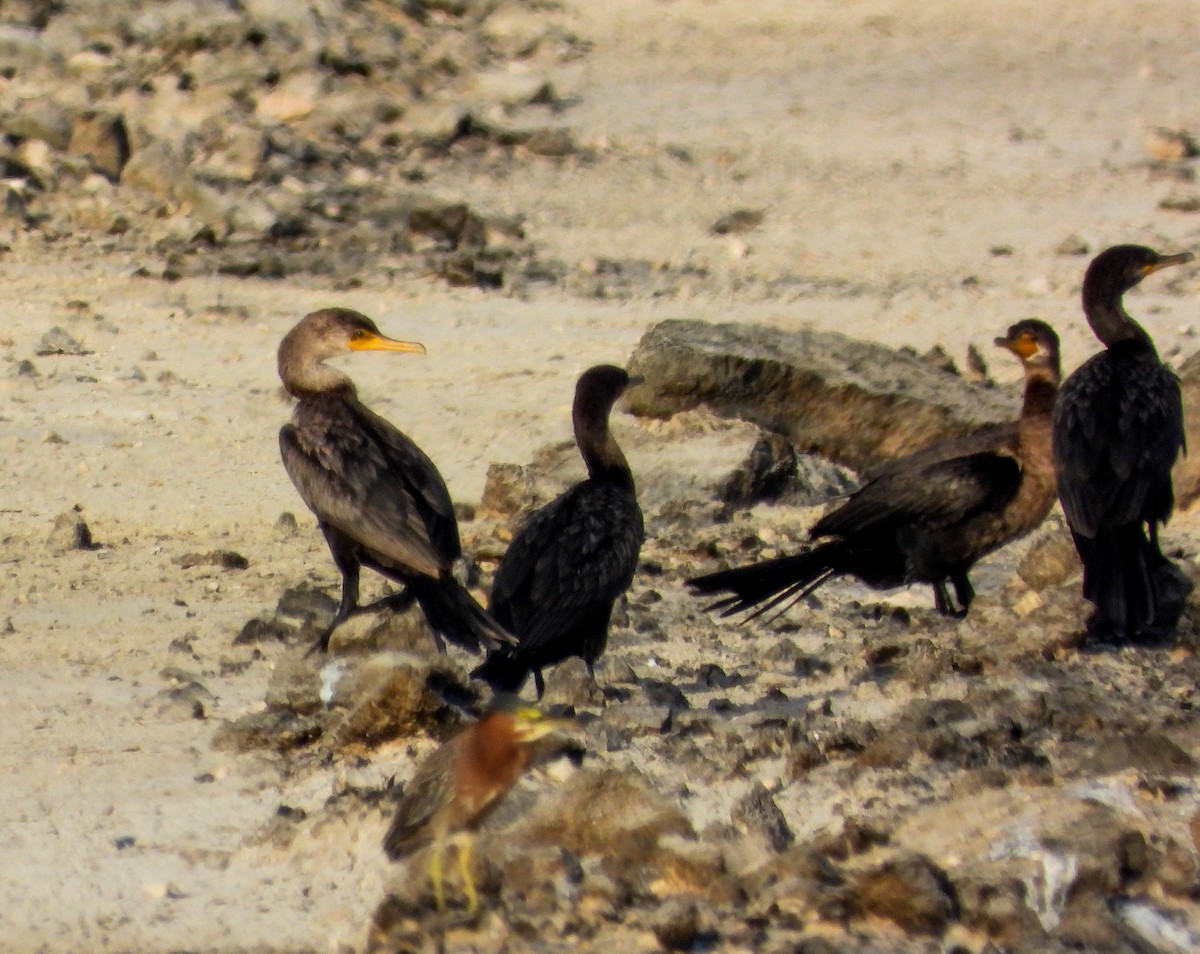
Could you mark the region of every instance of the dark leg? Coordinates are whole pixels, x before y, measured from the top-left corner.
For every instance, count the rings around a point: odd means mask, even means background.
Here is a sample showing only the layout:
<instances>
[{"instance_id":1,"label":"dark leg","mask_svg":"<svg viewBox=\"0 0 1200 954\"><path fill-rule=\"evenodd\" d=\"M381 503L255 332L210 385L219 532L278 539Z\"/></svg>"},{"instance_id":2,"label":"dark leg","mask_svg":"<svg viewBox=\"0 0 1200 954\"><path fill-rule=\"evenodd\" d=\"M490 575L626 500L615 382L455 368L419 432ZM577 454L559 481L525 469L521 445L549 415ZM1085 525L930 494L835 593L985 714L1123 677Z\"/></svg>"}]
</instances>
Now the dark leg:
<instances>
[{"instance_id":1,"label":"dark leg","mask_svg":"<svg viewBox=\"0 0 1200 954\"><path fill-rule=\"evenodd\" d=\"M961 610L955 615L961 618L966 616L975 596L975 592L966 572L961 571L951 576L951 581L955 589L956 598Z\"/></svg>"},{"instance_id":2,"label":"dark leg","mask_svg":"<svg viewBox=\"0 0 1200 954\"><path fill-rule=\"evenodd\" d=\"M954 616L954 611L946 586L945 581L941 580L933 584L933 588L935 600L935 607L938 613L945 616Z\"/></svg>"},{"instance_id":3,"label":"dark leg","mask_svg":"<svg viewBox=\"0 0 1200 954\"><path fill-rule=\"evenodd\" d=\"M542 699L545 689L544 679L540 668L533 669L537 698L539 701Z\"/></svg>"},{"instance_id":4,"label":"dark leg","mask_svg":"<svg viewBox=\"0 0 1200 954\"><path fill-rule=\"evenodd\" d=\"M317 640L307 653L327 652L331 636L338 626L357 611L357 606L359 586L359 567L355 565L343 571L342 597L339 607L332 620L322 632Z\"/></svg>"},{"instance_id":5,"label":"dark leg","mask_svg":"<svg viewBox=\"0 0 1200 954\"><path fill-rule=\"evenodd\" d=\"M360 570L360 563L354 551L354 545L331 527L321 523L321 528L325 536L335 563L342 575L342 593L340 605L331 622L322 632L316 643L311 647L308 654L327 651L331 635L335 629L355 612L358 606Z\"/></svg>"}]
</instances>

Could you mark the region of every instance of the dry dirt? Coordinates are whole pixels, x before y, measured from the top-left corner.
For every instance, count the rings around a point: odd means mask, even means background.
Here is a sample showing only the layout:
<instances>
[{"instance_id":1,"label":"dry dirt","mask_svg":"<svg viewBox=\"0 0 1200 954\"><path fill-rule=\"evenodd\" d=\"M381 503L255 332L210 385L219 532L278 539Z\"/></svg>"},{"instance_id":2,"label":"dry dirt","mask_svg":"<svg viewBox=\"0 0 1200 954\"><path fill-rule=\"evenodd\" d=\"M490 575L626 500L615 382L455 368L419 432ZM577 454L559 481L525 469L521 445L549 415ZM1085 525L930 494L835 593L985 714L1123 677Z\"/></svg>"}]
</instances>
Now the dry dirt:
<instances>
[{"instance_id":1,"label":"dry dirt","mask_svg":"<svg viewBox=\"0 0 1200 954\"><path fill-rule=\"evenodd\" d=\"M7 819L0 832L0 905L5 951L359 950L389 873L377 843L383 824L278 850L259 837L281 803L313 810L348 780L403 777L422 745L381 749L370 763L286 776L275 760L213 748L218 725L259 708L279 647L259 659L230 645L242 625L299 580L335 585L329 555L280 466L275 434L287 414L274 366L277 340L305 312L334 303L362 310L390 334L426 343L425 359L362 357L348 365L366 401L416 439L438 464L457 499L478 502L490 461L528 461L542 444L568 437L572 382L590 363L625 360L644 330L668 316L823 327L922 351L940 342L958 359L1022 316L1043 316L1063 334L1068 369L1096 348L1077 305L1085 257L1055 253L1074 234L1093 250L1131 240L1170 250L1200 248L1200 219L1158 207L1181 184L1152 170L1142 143L1153 127L1200 127L1194 85L1200 63L1195 7L1184 0L995 3L759 0L565 0L560 16L592 49L548 77L573 104L560 117L594 153L587 161L527 161L497 179L446 168L437 187L491 213L525 215L528 236L541 252L574 263L627 258L705 270L708 279L675 296L633 293L617 300L536 289L525 300L423 280L339 290L319 279L188 278L175 283L135 278L136 256L23 245L1 258L7 301L0 333L0 698L0 758ZM1166 356L1179 360L1195 351L1197 267L1131 295ZM805 835L847 811L845 792L792 787L782 805L794 830ZM723 647L683 640L654 647L675 662L750 666L734 633ZM56 555L43 547L56 516L78 504L98 546ZM958 823L925 814L911 820L910 844L938 860L953 854ZM697 828L728 815L730 796L717 784L686 802ZM709 225L735 208L765 209L763 225L746 234L712 236ZM35 357L36 344L56 324L76 336L90 354ZM244 555L249 569L181 568L178 558L222 548ZM1170 527L1170 541L1194 553L1200 524L1185 513ZM171 691L192 679L204 686L203 720ZM1178 830L1200 799L1192 777L1168 824ZM979 575L980 589L1006 579L1016 558L1008 554ZM646 659L631 632L613 642L613 655ZM275 524L282 511L296 512L301 532L282 535ZM915 590L889 602L924 607L929 595ZM887 708L903 706L911 686L888 689ZM659 426L619 417L619 434ZM34 360L38 378L15 373L22 359ZM996 376L1013 381L1017 370L996 361ZM857 690L866 714L880 702Z\"/></svg>"}]
</instances>

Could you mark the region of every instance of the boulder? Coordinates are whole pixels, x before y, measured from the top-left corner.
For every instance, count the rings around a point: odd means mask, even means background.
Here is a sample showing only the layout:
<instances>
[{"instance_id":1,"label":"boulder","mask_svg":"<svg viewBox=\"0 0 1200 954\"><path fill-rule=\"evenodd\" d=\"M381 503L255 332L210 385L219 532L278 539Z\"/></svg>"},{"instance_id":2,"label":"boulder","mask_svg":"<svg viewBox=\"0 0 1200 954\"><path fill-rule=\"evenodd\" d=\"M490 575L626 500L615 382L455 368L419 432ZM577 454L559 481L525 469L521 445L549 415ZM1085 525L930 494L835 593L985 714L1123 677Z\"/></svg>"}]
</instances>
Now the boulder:
<instances>
[{"instance_id":1,"label":"boulder","mask_svg":"<svg viewBox=\"0 0 1200 954\"><path fill-rule=\"evenodd\" d=\"M661 419L703 404L720 416L749 420L786 437L798 450L814 452L852 468L868 470L935 441L968 433L984 424L1012 419L1018 411L1016 396L995 391L933 366L919 357L837 334L806 329L790 331L744 324L714 324L690 320L669 320L654 327L643 337L627 364L631 374L641 375L644 382L627 392L626 405L634 414Z\"/></svg>"},{"instance_id":2,"label":"boulder","mask_svg":"<svg viewBox=\"0 0 1200 954\"><path fill-rule=\"evenodd\" d=\"M1196 352L1183 363L1178 372L1182 390L1187 448L1200 448L1200 352ZM1173 471L1173 476L1177 505L1181 508L1190 507L1200 496L1200 454L1193 453L1189 455L1181 455Z\"/></svg>"},{"instance_id":3,"label":"boulder","mask_svg":"<svg viewBox=\"0 0 1200 954\"><path fill-rule=\"evenodd\" d=\"M89 112L75 118L73 122L67 151L71 154L86 158L94 170L102 174L112 182L118 182L131 153L129 135L124 119L118 115L100 112Z\"/></svg>"}]
</instances>

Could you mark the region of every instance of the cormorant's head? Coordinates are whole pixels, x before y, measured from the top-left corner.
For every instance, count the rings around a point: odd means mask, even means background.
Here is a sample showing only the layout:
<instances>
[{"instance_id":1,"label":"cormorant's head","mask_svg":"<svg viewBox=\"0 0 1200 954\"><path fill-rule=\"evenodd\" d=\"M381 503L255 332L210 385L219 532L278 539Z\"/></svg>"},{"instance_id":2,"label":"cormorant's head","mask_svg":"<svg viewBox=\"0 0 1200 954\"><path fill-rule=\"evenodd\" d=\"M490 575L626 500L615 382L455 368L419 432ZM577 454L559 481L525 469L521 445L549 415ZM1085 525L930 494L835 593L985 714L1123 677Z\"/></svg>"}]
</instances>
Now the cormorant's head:
<instances>
[{"instance_id":1,"label":"cormorant's head","mask_svg":"<svg viewBox=\"0 0 1200 954\"><path fill-rule=\"evenodd\" d=\"M295 349L311 360L321 361L351 351L374 350L424 354L426 349L419 343L394 339L382 335L372 320L352 309L330 308L312 312L300 321L285 338L281 348Z\"/></svg>"},{"instance_id":2,"label":"cormorant's head","mask_svg":"<svg viewBox=\"0 0 1200 954\"><path fill-rule=\"evenodd\" d=\"M1010 351L1019 357L1026 367L1049 367L1057 371L1059 367L1059 338L1051 326L1039 319L1025 319L1012 325L1005 336L995 338L994 344Z\"/></svg>"},{"instance_id":3,"label":"cormorant's head","mask_svg":"<svg viewBox=\"0 0 1200 954\"><path fill-rule=\"evenodd\" d=\"M1084 300L1114 300L1139 283L1148 275L1162 268L1192 261L1194 257L1190 252L1167 255L1162 255L1147 247L1136 245L1119 245L1108 248L1095 257L1090 264L1084 278Z\"/></svg>"},{"instance_id":4,"label":"cormorant's head","mask_svg":"<svg viewBox=\"0 0 1200 954\"><path fill-rule=\"evenodd\" d=\"M624 369L611 365L599 365L586 370L578 379L575 395L575 406L577 410L585 408L594 414L606 415L618 398L632 385L640 382L640 378L630 376Z\"/></svg>"}]
</instances>

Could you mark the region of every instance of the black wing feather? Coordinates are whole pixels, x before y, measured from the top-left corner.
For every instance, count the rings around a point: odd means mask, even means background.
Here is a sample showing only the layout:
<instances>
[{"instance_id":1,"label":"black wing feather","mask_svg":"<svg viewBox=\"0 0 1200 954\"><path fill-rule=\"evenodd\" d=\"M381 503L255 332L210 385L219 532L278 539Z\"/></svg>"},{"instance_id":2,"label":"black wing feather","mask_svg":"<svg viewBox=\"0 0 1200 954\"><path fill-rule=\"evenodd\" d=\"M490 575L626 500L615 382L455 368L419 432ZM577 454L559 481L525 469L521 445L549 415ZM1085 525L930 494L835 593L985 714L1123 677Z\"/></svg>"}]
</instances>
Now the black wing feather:
<instances>
[{"instance_id":1,"label":"black wing feather","mask_svg":"<svg viewBox=\"0 0 1200 954\"><path fill-rule=\"evenodd\" d=\"M852 538L883 533L902 526L918 525L930 529L957 524L982 511L999 508L1013 496L1020 485L1020 463L1009 454L989 452L943 459L934 456L923 466L889 471L861 488L845 504L819 520L810 531L813 537L834 536Z\"/></svg>"},{"instance_id":2,"label":"black wing feather","mask_svg":"<svg viewBox=\"0 0 1200 954\"><path fill-rule=\"evenodd\" d=\"M406 436L350 398L307 399L298 406L294 420L279 432L284 466L307 505L318 517L378 555L383 560L435 578L447 569L462 552L453 507L446 485L430 459Z\"/></svg>"},{"instance_id":3,"label":"black wing feather","mask_svg":"<svg viewBox=\"0 0 1200 954\"><path fill-rule=\"evenodd\" d=\"M1095 355L1066 380L1057 404L1054 425L1054 448L1060 500L1072 529L1086 537L1095 537L1103 527L1128 525L1146 521L1165 521L1173 508L1171 469L1184 445L1182 400L1178 380L1151 352L1128 354L1115 348Z\"/></svg>"},{"instance_id":4,"label":"black wing feather","mask_svg":"<svg viewBox=\"0 0 1200 954\"><path fill-rule=\"evenodd\" d=\"M627 589L635 573L644 531L642 515L632 489L587 479L532 515L514 539L498 569L492 589L491 611L519 637L520 645L512 652L519 657L560 640L597 613L609 611L614 600Z\"/></svg>"}]
</instances>

